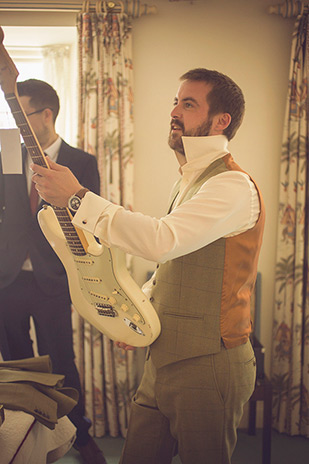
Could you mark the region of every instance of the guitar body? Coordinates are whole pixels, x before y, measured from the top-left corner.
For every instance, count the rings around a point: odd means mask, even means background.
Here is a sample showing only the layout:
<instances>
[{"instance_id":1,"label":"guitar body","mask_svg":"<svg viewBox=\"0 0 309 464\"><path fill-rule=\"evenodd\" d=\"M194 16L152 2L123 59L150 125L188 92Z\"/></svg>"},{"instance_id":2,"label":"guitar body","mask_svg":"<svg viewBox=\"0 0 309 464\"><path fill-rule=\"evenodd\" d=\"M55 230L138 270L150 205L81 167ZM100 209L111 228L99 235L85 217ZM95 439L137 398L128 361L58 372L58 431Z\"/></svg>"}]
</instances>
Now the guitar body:
<instances>
[{"instance_id":1,"label":"guitar body","mask_svg":"<svg viewBox=\"0 0 309 464\"><path fill-rule=\"evenodd\" d=\"M129 274L125 264L125 254L119 250L105 247L99 244L92 235L74 227L71 221L72 217L68 208L61 208L54 206L48 206L39 212L38 219L43 233L63 264L67 273L71 298L74 306L83 318L111 339L135 346L146 346L152 343L159 335L161 328L158 316L150 302ZM49 169L48 163L37 138L20 103L16 86L18 72L13 62L2 44L4 35L0 26L0 85L22 136L28 152L34 163Z\"/></svg>"},{"instance_id":2,"label":"guitar body","mask_svg":"<svg viewBox=\"0 0 309 464\"><path fill-rule=\"evenodd\" d=\"M74 306L81 316L101 332L108 336L112 340L124 342L129 345L140 347L149 345L157 338L160 332L160 323L156 312L147 298L129 274L125 264L125 254L119 249L106 247L98 243L92 235L84 232L89 245L87 254L80 256L76 256L71 253L64 235L52 207L46 206L38 214L38 220L43 233L65 267L68 279L71 298Z\"/></svg>"}]
</instances>

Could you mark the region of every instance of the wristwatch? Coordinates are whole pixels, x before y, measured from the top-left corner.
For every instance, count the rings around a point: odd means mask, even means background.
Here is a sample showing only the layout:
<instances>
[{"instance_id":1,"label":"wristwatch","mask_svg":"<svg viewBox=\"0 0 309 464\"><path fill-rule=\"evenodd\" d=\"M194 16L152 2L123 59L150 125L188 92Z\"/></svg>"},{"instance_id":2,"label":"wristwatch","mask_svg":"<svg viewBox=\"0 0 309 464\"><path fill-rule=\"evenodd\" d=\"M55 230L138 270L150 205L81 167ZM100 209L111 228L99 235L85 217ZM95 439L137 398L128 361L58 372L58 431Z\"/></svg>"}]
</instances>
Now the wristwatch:
<instances>
[{"instance_id":1,"label":"wristwatch","mask_svg":"<svg viewBox=\"0 0 309 464\"><path fill-rule=\"evenodd\" d=\"M68 207L71 211L75 213L77 211L81 204L82 199L89 190L90 189L84 188L83 188L69 198L68 203Z\"/></svg>"}]
</instances>

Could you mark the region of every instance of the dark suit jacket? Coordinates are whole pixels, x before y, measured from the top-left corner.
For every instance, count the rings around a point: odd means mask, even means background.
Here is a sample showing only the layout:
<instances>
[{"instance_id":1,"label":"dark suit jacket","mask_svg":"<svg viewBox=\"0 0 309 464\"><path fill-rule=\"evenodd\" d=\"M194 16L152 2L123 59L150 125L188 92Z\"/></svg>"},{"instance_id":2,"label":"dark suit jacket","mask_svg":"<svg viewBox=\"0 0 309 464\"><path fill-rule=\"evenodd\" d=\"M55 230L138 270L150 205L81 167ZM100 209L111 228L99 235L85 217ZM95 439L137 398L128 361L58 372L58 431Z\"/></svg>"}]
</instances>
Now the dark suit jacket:
<instances>
[{"instance_id":1,"label":"dark suit jacket","mask_svg":"<svg viewBox=\"0 0 309 464\"><path fill-rule=\"evenodd\" d=\"M32 263L34 274L37 282L41 289L48 295L56 295L68 291L66 274L63 265L41 231L36 217L32 217L31 213L25 173L14 175L3 175L1 167L0 176L0 203L4 204L0 225L0 289L6 287L15 280L21 269L24 261L29 253ZM99 175L95 157L81 150L71 147L62 140L57 162L70 168L81 184L95 193L99 193ZM45 201L41 201L37 210L40 210Z\"/></svg>"}]
</instances>

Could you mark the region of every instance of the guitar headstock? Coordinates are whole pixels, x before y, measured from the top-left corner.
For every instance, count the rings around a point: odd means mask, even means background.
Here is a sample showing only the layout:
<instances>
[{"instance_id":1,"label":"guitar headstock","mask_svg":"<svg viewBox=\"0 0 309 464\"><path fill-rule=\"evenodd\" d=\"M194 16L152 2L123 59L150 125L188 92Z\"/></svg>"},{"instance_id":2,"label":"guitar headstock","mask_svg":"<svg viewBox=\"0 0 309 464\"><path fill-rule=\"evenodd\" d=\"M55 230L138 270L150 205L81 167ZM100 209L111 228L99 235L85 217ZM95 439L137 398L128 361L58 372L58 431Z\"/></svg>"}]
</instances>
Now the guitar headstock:
<instances>
[{"instance_id":1,"label":"guitar headstock","mask_svg":"<svg viewBox=\"0 0 309 464\"><path fill-rule=\"evenodd\" d=\"M4 34L3 30L0 25L0 86L4 94L12 93L16 94L16 81L19 73L13 62L5 49L3 45Z\"/></svg>"}]
</instances>

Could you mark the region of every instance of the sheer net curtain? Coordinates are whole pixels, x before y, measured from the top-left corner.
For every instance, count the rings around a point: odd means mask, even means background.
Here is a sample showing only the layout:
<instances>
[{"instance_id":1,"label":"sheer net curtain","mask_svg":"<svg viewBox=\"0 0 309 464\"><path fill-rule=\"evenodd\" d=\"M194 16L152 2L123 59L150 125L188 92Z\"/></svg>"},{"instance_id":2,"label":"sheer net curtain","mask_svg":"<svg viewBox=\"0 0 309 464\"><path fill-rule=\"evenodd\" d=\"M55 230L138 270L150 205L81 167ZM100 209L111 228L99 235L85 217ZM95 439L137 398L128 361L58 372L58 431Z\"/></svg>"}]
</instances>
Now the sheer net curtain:
<instances>
[{"instance_id":1,"label":"sheer net curtain","mask_svg":"<svg viewBox=\"0 0 309 464\"><path fill-rule=\"evenodd\" d=\"M131 42L131 25L128 16L122 13L83 13L78 16L79 54L79 88L80 92L79 103L79 147L97 156L101 180L101 194L110 200L127 208L132 208L133 185L133 81ZM111 436L126 435L131 398L137 387L137 352L126 352L117 348L114 343L104 336L74 313L73 318L75 351L77 356L77 363L85 393L86 413L93 423L92 432L94 436L100 437L108 432Z\"/></svg>"},{"instance_id":2,"label":"sheer net curtain","mask_svg":"<svg viewBox=\"0 0 309 464\"><path fill-rule=\"evenodd\" d=\"M76 147L77 141L77 125L78 121L77 114L77 101L78 97L77 86L78 79L77 74L76 60L77 54L76 45L72 44L61 44L59 45L53 45L42 47L44 80L54 87L60 99L60 111L56 123L56 129L60 136L68 143Z\"/></svg>"},{"instance_id":3,"label":"sheer net curtain","mask_svg":"<svg viewBox=\"0 0 309 464\"><path fill-rule=\"evenodd\" d=\"M287 107L285 122L281 160L278 234L273 335L272 378L274 392L273 419L276 430L292 435L301 435L309 437L309 292L308 269L309 214L308 189L309 178L308 173L309 103L308 99L309 67L309 21L307 12L297 19L293 36Z\"/></svg>"}]
</instances>

